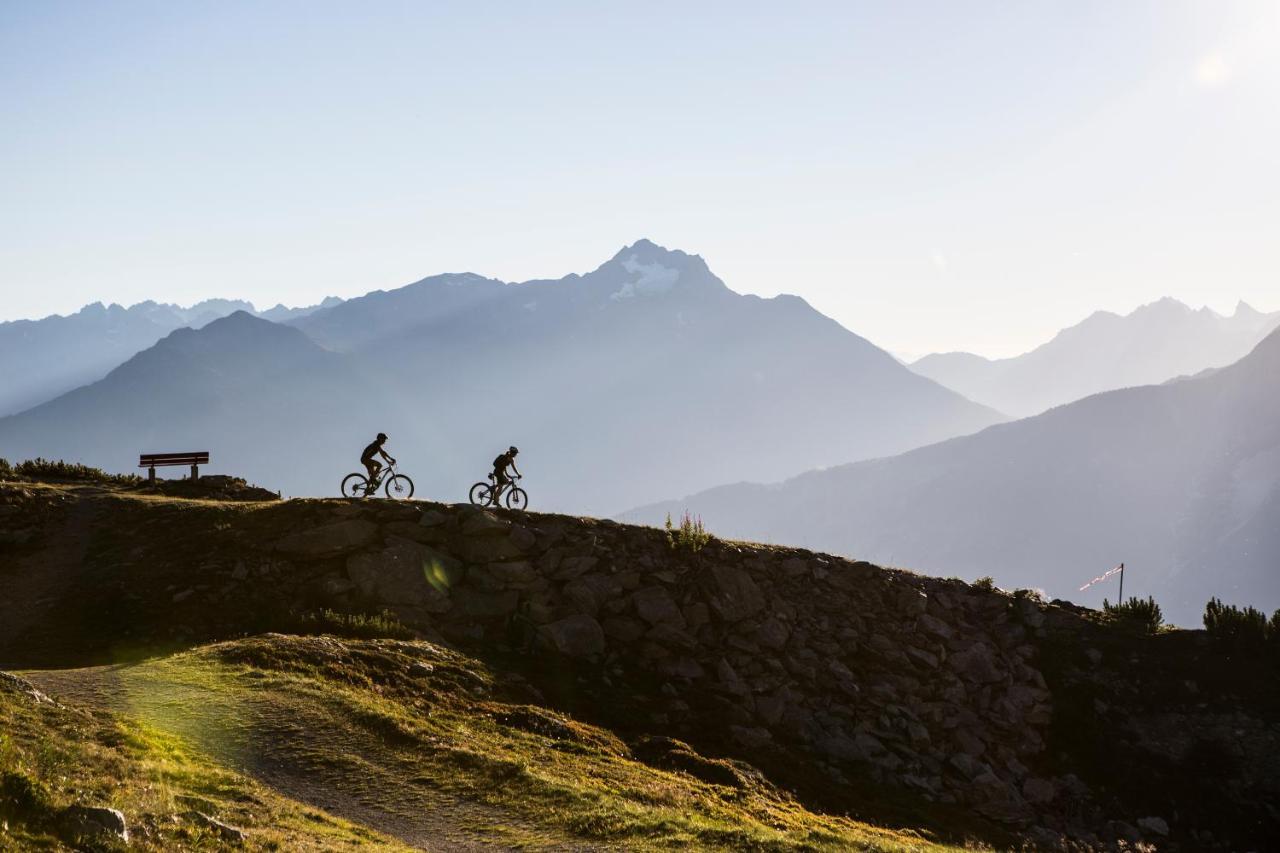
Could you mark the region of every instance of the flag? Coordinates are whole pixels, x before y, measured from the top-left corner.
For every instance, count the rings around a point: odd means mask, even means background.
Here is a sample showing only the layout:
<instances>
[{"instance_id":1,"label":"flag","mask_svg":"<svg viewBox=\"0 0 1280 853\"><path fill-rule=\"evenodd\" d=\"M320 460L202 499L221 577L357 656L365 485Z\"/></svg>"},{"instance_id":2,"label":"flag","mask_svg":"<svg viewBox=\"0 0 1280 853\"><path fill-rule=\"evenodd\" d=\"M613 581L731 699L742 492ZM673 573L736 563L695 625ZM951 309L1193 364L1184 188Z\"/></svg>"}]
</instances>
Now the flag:
<instances>
[{"instance_id":1,"label":"flag","mask_svg":"<svg viewBox=\"0 0 1280 853\"><path fill-rule=\"evenodd\" d=\"M1079 591L1083 591L1093 585L1105 580L1118 573L1122 572L1125 564L1121 563L1120 565L1089 581L1079 588Z\"/></svg>"}]
</instances>

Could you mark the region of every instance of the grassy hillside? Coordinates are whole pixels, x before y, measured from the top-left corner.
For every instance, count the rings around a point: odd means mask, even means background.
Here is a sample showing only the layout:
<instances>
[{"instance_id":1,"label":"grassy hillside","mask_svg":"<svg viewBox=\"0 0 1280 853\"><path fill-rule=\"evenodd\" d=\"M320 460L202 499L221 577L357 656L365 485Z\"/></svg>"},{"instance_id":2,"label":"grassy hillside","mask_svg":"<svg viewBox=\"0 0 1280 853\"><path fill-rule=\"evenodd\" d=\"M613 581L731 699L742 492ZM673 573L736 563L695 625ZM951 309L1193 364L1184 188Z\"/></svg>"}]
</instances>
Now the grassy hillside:
<instances>
[{"instance_id":1,"label":"grassy hillside","mask_svg":"<svg viewBox=\"0 0 1280 853\"><path fill-rule=\"evenodd\" d=\"M745 764L705 758L676 741L626 745L611 733L538 706L538 694L523 679L494 672L476 661L427 642L264 635L125 666L21 673L24 678L65 705L40 700L15 685L0 691L0 768L7 835L0 835L0 847L55 844L61 806L89 802L114 806L127 815L135 848L161 850L218 846L226 839L180 815L198 809L244 831L251 849L340 849L357 845L399 850L403 843L435 849L523 848L902 850L943 849L910 832L897 832L807 811Z\"/></svg>"}]
</instances>

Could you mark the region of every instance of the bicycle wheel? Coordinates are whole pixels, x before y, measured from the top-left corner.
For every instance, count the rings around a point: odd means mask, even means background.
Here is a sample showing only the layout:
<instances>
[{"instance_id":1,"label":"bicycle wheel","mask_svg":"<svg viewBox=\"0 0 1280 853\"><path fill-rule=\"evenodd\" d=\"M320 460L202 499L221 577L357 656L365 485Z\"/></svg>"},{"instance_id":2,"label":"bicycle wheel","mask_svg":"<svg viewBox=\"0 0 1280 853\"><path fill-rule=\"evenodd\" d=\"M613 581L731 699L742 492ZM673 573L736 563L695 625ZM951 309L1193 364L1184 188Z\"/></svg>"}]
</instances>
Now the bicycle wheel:
<instances>
[{"instance_id":1,"label":"bicycle wheel","mask_svg":"<svg viewBox=\"0 0 1280 853\"><path fill-rule=\"evenodd\" d=\"M483 482L477 482L471 488L469 494L470 503L477 506L487 506L491 499L491 484Z\"/></svg>"},{"instance_id":2,"label":"bicycle wheel","mask_svg":"<svg viewBox=\"0 0 1280 853\"><path fill-rule=\"evenodd\" d=\"M358 473L351 473L344 478L342 482L342 493L344 497L353 498L366 496L366 489L368 484L368 480L365 476Z\"/></svg>"},{"instance_id":3,"label":"bicycle wheel","mask_svg":"<svg viewBox=\"0 0 1280 853\"><path fill-rule=\"evenodd\" d=\"M528 498L526 491L518 487L512 487L506 496L506 504L509 509L523 510L527 509Z\"/></svg>"},{"instance_id":4,"label":"bicycle wheel","mask_svg":"<svg viewBox=\"0 0 1280 853\"><path fill-rule=\"evenodd\" d=\"M384 491L388 498L397 499L408 499L412 498L414 491L414 485L412 481L408 476L401 474L396 474L386 480Z\"/></svg>"}]
</instances>

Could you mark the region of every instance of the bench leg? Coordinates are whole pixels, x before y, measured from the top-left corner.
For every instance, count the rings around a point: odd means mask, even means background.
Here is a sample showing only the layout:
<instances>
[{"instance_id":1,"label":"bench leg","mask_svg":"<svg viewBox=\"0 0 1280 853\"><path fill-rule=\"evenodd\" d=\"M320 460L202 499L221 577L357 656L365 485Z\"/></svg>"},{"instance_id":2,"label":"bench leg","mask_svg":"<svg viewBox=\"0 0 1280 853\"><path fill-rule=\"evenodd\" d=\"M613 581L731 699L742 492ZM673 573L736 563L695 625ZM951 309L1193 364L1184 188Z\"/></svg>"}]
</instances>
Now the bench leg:
<instances>
[{"instance_id":1,"label":"bench leg","mask_svg":"<svg viewBox=\"0 0 1280 853\"><path fill-rule=\"evenodd\" d=\"M148 474L148 481L150 485L154 486L156 481L156 477L155 466L150 466Z\"/></svg>"},{"instance_id":2,"label":"bench leg","mask_svg":"<svg viewBox=\"0 0 1280 853\"><path fill-rule=\"evenodd\" d=\"M191 479L193 482L198 481L199 477L198 470L198 465L194 464L191 467Z\"/></svg>"}]
</instances>

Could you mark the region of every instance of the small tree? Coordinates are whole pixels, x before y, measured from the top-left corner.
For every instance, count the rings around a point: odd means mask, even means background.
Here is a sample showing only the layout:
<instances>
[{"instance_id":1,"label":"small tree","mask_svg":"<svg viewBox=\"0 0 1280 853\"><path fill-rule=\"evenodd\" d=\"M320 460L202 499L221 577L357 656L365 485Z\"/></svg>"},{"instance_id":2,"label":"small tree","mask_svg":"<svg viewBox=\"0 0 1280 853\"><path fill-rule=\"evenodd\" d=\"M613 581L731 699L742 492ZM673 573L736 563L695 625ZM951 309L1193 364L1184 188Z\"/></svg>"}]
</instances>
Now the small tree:
<instances>
[{"instance_id":1,"label":"small tree","mask_svg":"<svg viewBox=\"0 0 1280 853\"><path fill-rule=\"evenodd\" d=\"M1145 599L1131 597L1127 602L1112 604L1104 598L1103 609L1105 618L1109 621L1131 626L1149 634L1155 634L1163 625L1163 617L1161 609L1152 596Z\"/></svg>"},{"instance_id":2,"label":"small tree","mask_svg":"<svg viewBox=\"0 0 1280 853\"><path fill-rule=\"evenodd\" d=\"M1269 635L1273 643L1280 642L1280 610L1273 616L1269 624L1264 613L1252 607L1241 608L1223 603L1215 597L1206 604L1203 623L1210 636L1223 646L1233 651L1244 654L1255 654L1261 652L1265 646Z\"/></svg>"},{"instance_id":3,"label":"small tree","mask_svg":"<svg viewBox=\"0 0 1280 853\"><path fill-rule=\"evenodd\" d=\"M701 550L712 538L705 528L700 516L695 518L686 510L682 515L678 528L674 525L670 513L666 516L665 527L668 544L675 550L684 550L695 553Z\"/></svg>"}]
</instances>

